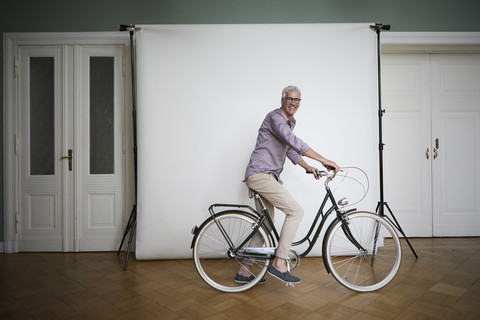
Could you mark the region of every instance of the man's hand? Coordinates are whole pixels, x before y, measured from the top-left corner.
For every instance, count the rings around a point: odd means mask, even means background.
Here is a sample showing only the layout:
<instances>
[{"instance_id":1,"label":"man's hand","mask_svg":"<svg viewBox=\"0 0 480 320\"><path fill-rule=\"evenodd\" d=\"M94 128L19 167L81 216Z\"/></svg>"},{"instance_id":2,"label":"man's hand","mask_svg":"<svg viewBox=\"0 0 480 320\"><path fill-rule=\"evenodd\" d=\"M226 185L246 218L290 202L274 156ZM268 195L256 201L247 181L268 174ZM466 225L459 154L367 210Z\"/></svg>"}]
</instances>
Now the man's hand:
<instances>
[{"instance_id":1,"label":"man's hand","mask_svg":"<svg viewBox=\"0 0 480 320\"><path fill-rule=\"evenodd\" d=\"M328 160L326 160L322 162L322 165L329 171L333 170L335 174L339 171L339 167L334 161Z\"/></svg>"},{"instance_id":2,"label":"man's hand","mask_svg":"<svg viewBox=\"0 0 480 320\"><path fill-rule=\"evenodd\" d=\"M318 180L320 179L320 176L318 174L318 169L314 167L310 166L309 165L306 169L306 173L313 173L315 179Z\"/></svg>"},{"instance_id":3,"label":"man's hand","mask_svg":"<svg viewBox=\"0 0 480 320\"><path fill-rule=\"evenodd\" d=\"M320 162L328 171L333 170L335 174L339 171L339 166L333 161L327 159L320 155L312 149L310 149L303 153L303 156L305 156ZM305 169L307 169L306 167L302 165Z\"/></svg>"}]
</instances>

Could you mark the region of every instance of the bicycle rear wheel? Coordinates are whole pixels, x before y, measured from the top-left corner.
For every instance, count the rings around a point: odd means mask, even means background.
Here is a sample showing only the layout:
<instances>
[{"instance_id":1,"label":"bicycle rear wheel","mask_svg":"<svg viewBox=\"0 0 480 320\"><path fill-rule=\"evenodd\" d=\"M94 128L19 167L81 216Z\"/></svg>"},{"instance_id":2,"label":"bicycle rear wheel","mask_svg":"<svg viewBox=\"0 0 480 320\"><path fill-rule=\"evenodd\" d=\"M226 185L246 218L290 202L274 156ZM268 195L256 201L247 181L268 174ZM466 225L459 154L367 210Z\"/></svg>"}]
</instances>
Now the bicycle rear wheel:
<instances>
[{"instance_id":1,"label":"bicycle rear wheel","mask_svg":"<svg viewBox=\"0 0 480 320\"><path fill-rule=\"evenodd\" d=\"M238 255L244 253L241 247L236 255L233 250L245 240L251 233L257 221L249 214L240 211L226 211L215 215L215 219L211 218L207 219L198 230L193 245L193 257L196 269L200 276L207 284L216 289L225 292L240 292L249 289L261 280L265 273L269 263L269 259L265 257L243 257ZM255 240L250 240L246 247L250 246L252 242L255 242L255 247L266 247L270 245L268 234L264 228L260 228L257 233ZM246 283L239 283L234 280L241 268L248 271L252 280ZM226 240L227 235L233 244L233 249ZM222 234L219 225L225 230L226 236Z\"/></svg>"},{"instance_id":2,"label":"bicycle rear wheel","mask_svg":"<svg viewBox=\"0 0 480 320\"><path fill-rule=\"evenodd\" d=\"M401 262L401 246L399 238L392 225L381 217L370 212L354 212L344 216L348 224L346 230L342 220L336 220L329 226L324 239L323 251L326 256L327 266L335 279L344 286L354 291L365 292L378 290L388 284L395 277ZM362 249L357 248L355 241L360 245ZM346 235L350 232L354 240Z\"/></svg>"}]
</instances>

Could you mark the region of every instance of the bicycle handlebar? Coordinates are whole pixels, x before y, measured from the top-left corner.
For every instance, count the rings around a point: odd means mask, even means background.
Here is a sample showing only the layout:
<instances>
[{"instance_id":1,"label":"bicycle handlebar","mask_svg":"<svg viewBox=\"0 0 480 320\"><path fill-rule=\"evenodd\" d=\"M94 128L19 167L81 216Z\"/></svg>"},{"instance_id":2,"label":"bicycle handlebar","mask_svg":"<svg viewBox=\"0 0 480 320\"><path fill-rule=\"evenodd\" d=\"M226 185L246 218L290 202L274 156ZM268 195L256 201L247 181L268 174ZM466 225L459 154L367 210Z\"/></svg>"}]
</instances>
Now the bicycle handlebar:
<instances>
[{"instance_id":1,"label":"bicycle handlebar","mask_svg":"<svg viewBox=\"0 0 480 320\"><path fill-rule=\"evenodd\" d=\"M330 172L322 170L317 170L316 172L317 174L320 178L325 177L327 178L324 184L327 189L328 187L329 182L333 180L334 177L335 179L336 173L334 172ZM307 172L307 174L313 174L313 172ZM338 170L341 171L343 170Z\"/></svg>"},{"instance_id":2,"label":"bicycle handlebar","mask_svg":"<svg viewBox=\"0 0 480 320\"><path fill-rule=\"evenodd\" d=\"M317 175L319 175L321 177L331 177L335 176L335 173L333 173L326 171L321 170L317 170Z\"/></svg>"},{"instance_id":3,"label":"bicycle handlebar","mask_svg":"<svg viewBox=\"0 0 480 320\"><path fill-rule=\"evenodd\" d=\"M323 177L331 178L335 177L336 173L332 172L330 172L322 170L317 170L317 172L316 172L318 176ZM307 172L307 174L313 174L313 172ZM341 171L343 170L338 170Z\"/></svg>"},{"instance_id":4,"label":"bicycle handlebar","mask_svg":"<svg viewBox=\"0 0 480 320\"><path fill-rule=\"evenodd\" d=\"M329 184L337 175L342 177L341 181L344 181L344 179L350 179L359 183L363 190L363 195L360 200L359 200L354 203L349 205L350 206L354 205L358 203L364 199L368 192L369 188L369 181L368 177L365 172L361 169L357 167L341 167L336 174L334 171L317 170L316 173L320 178L325 177L327 178L324 184L327 189ZM354 169L360 171L366 179L364 184L358 178L353 176L349 176L350 169ZM313 174L313 172L308 172L308 174Z\"/></svg>"}]
</instances>

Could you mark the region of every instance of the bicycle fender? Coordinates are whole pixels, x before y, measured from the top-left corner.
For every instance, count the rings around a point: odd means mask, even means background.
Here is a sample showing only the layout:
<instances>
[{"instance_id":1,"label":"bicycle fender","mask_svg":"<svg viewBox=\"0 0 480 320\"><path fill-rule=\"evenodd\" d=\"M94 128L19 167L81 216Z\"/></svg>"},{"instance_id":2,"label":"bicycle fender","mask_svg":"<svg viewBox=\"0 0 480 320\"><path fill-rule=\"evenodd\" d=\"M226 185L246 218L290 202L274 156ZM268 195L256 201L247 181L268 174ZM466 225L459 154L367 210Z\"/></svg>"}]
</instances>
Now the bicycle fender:
<instances>
[{"instance_id":1,"label":"bicycle fender","mask_svg":"<svg viewBox=\"0 0 480 320\"><path fill-rule=\"evenodd\" d=\"M337 216L331 223L328 227L324 235L323 241L322 244L322 259L324 263L326 269L328 273L332 273L328 265L327 260L326 253L325 255L326 249L326 240L331 231L335 224L339 219ZM353 213L358 212L362 212L355 209L350 209L343 214L344 217Z\"/></svg>"},{"instance_id":2,"label":"bicycle fender","mask_svg":"<svg viewBox=\"0 0 480 320\"><path fill-rule=\"evenodd\" d=\"M330 224L325 232L322 244L322 259L326 270L330 275L331 271L327 263L326 250L326 240L329 234L336 223L339 219L337 216Z\"/></svg>"}]
</instances>

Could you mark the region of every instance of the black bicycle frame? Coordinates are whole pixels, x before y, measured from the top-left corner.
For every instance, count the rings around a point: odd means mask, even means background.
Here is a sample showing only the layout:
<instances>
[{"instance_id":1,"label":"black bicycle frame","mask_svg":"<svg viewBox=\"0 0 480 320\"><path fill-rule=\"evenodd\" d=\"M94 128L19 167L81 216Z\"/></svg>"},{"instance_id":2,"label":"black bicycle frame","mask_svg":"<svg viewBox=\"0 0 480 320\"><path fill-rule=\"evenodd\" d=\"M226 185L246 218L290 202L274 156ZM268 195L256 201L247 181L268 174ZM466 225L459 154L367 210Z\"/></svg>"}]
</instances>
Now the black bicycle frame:
<instances>
[{"instance_id":1,"label":"black bicycle frame","mask_svg":"<svg viewBox=\"0 0 480 320\"><path fill-rule=\"evenodd\" d=\"M235 256L239 256L257 258L265 258L267 255L270 259L274 256L261 254L257 255L249 253L250 254L245 254L238 252L241 249L250 241L263 224L264 226L266 219L272 227L272 229L269 233L270 238L274 247L279 238L278 232L275 229L273 221L270 215L266 209L264 209L264 213L265 214L261 215L255 210L251 207L247 205L223 204L214 204L209 207L209 211L220 231L226 240L232 252ZM216 219L216 215L222 212L215 213L213 209L214 207L233 208L242 208L250 210L253 214L253 216L257 219L255 228L253 230L243 242L237 246L235 246L220 222ZM246 211L238 211L244 213ZM271 233L273 231L273 236Z\"/></svg>"},{"instance_id":2,"label":"black bicycle frame","mask_svg":"<svg viewBox=\"0 0 480 320\"><path fill-rule=\"evenodd\" d=\"M209 211L216 224L228 243L229 246L235 255L253 257L264 258L266 257L271 258L275 255L257 254L247 254L239 253L238 250L248 243L261 226L265 224L265 220L267 220L271 227L270 236L274 246L279 240L279 235L275 227L272 219L267 209L263 209L263 215L248 205L220 204L214 204L209 207ZM301 258L305 257L313 248L327 220L328 217L334 210L337 214L337 219L340 219L343 223L342 228L346 236L355 246L361 250L364 250L360 244L355 239L348 228L348 224L344 218L344 214L357 210L355 209L351 209L347 211L341 211L336 203L335 199L332 192L328 186L326 189L327 192L318 211L308 232L304 238L298 241L292 243L292 246L297 246L302 244L307 241L309 244L305 251L298 256ZM217 213L213 212L215 207L234 208L243 208L253 212L257 219L256 226L246 239L236 248L220 222L215 219ZM325 213L324 210L328 200L333 204ZM310 239L312 235L312 233L314 238Z\"/></svg>"}]
</instances>

